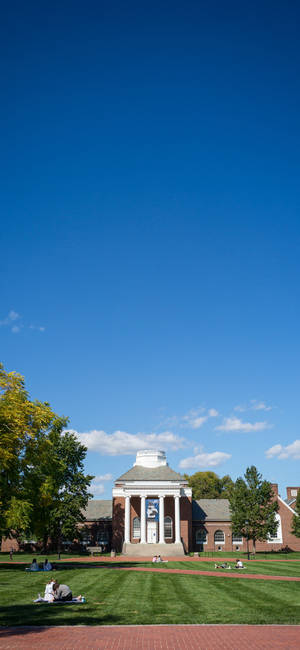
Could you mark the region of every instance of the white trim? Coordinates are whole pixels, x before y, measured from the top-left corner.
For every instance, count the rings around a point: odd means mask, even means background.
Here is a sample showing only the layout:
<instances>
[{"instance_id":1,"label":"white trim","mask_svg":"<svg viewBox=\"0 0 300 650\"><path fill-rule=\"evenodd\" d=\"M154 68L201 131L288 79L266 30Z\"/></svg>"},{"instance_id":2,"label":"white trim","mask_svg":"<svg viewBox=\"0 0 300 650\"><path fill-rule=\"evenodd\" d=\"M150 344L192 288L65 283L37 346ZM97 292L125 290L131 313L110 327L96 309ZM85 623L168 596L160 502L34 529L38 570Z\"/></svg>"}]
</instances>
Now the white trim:
<instances>
[{"instance_id":1,"label":"white trim","mask_svg":"<svg viewBox=\"0 0 300 650\"><path fill-rule=\"evenodd\" d=\"M175 545L177 542L177 544L181 542L180 529L180 499L179 495L175 495L174 497L175 505Z\"/></svg>"},{"instance_id":2,"label":"white trim","mask_svg":"<svg viewBox=\"0 0 300 650\"><path fill-rule=\"evenodd\" d=\"M275 515L276 519L278 523L276 534L276 535L277 536L272 538L271 536L267 539L267 543L270 544L283 544L282 527L280 514L276 512Z\"/></svg>"},{"instance_id":3,"label":"white trim","mask_svg":"<svg viewBox=\"0 0 300 650\"><path fill-rule=\"evenodd\" d=\"M278 495L277 496L278 500L284 505L294 514L296 514L296 516L299 516L297 512L292 508Z\"/></svg>"},{"instance_id":4,"label":"white trim","mask_svg":"<svg viewBox=\"0 0 300 650\"><path fill-rule=\"evenodd\" d=\"M145 502L145 496L141 495L140 499L141 517L141 535L140 542L142 543L146 543L146 521Z\"/></svg>"},{"instance_id":5,"label":"white trim","mask_svg":"<svg viewBox=\"0 0 300 650\"><path fill-rule=\"evenodd\" d=\"M125 530L124 539L125 543L129 543L130 541L130 497L128 494L125 499Z\"/></svg>"},{"instance_id":6,"label":"white trim","mask_svg":"<svg viewBox=\"0 0 300 650\"><path fill-rule=\"evenodd\" d=\"M159 497L159 543L165 543L164 523L164 497L163 495Z\"/></svg>"}]
</instances>

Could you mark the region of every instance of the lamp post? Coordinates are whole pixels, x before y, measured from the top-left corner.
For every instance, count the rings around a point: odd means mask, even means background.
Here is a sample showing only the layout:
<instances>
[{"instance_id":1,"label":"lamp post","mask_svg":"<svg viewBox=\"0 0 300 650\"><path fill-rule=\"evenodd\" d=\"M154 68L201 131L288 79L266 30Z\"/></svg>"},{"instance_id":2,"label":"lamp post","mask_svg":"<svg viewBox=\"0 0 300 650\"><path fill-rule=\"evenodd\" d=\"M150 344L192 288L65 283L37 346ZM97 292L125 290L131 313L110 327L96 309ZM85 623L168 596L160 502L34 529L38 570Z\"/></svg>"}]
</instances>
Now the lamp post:
<instances>
[{"instance_id":1,"label":"lamp post","mask_svg":"<svg viewBox=\"0 0 300 650\"><path fill-rule=\"evenodd\" d=\"M59 524L59 529L58 546L58 560L61 560L61 527L63 522L60 519Z\"/></svg>"},{"instance_id":2,"label":"lamp post","mask_svg":"<svg viewBox=\"0 0 300 650\"><path fill-rule=\"evenodd\" d=\"M247 537L247 553L248 561L250 560L249 547L249 537L248 530L249 522L247 519L245 522Z\"/></svg>"}]
</instances>

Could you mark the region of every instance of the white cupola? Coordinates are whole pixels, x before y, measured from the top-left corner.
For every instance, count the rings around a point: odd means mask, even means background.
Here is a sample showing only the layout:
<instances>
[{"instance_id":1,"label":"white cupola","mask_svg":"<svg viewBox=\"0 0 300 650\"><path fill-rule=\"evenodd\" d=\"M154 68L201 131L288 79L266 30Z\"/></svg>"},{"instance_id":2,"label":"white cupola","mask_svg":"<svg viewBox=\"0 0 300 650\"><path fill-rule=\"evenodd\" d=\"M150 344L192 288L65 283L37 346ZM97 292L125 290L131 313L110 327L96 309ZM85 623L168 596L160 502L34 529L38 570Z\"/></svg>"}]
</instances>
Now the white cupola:
<instances>
[{"instance_id":1,"label":"white cupola","mask_svg":"<svg viewBox=\"0 0 300 650\"><path fill-rule=\"evenodd\" d=\"M137 452L136 456L136 460L133 466L140 466L148 468L154 468L168 465L166 459L166 452L159 450L143 450Z\"/></svg>"}]
</instances>

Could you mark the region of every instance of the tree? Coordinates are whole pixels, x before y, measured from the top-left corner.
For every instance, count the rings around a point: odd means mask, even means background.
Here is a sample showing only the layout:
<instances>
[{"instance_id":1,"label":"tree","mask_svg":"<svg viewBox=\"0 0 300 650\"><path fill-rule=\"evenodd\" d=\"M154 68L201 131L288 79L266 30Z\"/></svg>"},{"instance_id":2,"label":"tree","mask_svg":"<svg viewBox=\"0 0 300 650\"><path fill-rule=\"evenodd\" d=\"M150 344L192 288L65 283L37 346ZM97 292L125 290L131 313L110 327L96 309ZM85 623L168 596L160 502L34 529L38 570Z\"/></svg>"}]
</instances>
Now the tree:
<instances>
[{"instance_id":1,"label":"tree","mask_svg":"<svg viewBox=\"0 0 300 650\"><path fill-rule=\"evenodd\" d=\"M247 468L244 478L239 477L230 492L229 499L232 518L232 533L238 535L242 535L253 541L253 548L255 553L257 540L263 541L267 539L269 535L275 535L277 530L278 523L276 519L276 513L278 509L278 503L274 498L274 494L271 483L262 479L262 475L257 471L256 467L252 466Z\"/></svg>"},{"instance_id":2,"label":"tree","mask_svg":"<svg viewBox=\"0 0 300 650\"><path fill-rule=\"evenodd\" d=\"M291 532L297 537L300 537L300 490L298 490L296 502L295 507L295 515L293 516L292 523L292 528Z\"/></svg>"},{"instance_id":3,"label":"tree","mask_svg":"<svg viewBox=\"0 0 300 650\"><path fill-rule=\"evenodd\" d=\"M86 506L89 496L88 487L93 477L83 475L83 463L87 450L76 438L73 434L64 431L68 420L55 414L47 402L31 401L25 389L24 377L16 373L7 373L0 363L0 536L11 534L12 529L17 537L30 530L34 534L43 539L45 544L49 535L57 528L57 520L62 521L60 533L68 535L75 532L75 520L80 521L82 517L82 509Z\"/></svg>"},{"instance_id":4,"label":"tree","mask_svg":"<svg viewBox=\"0 0 300 650\"><path fill-rule=\"evenodd\" d=\"M229 476L227 475L222 478L210 470L205 472L197 472L190 476L186 474L184 476L192 490L193 496L194 499L207 498L228 498L229 492L233 482Z\"/></svg>"}]
</instances>

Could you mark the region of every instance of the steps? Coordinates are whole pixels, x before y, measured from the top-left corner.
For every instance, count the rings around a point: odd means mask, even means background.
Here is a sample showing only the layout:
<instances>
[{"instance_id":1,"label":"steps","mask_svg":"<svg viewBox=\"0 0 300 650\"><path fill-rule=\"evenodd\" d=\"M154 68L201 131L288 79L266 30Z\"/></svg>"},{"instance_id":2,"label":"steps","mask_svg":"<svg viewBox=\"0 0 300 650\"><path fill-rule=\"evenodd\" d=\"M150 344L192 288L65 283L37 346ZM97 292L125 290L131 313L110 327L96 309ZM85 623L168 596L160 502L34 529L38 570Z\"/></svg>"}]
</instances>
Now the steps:
<instances>
[{"instance_id":1,"label":"steps","mask_svg":"<svg viewBox=\"0 0 300 650\"><path fill-rule=\"evenodd\" d=\"M174 543L166 544L168 543L161 544L157 543L147 544L148 543L143 544L139 543L135 544L129 543L124 543L123 545L122 554L131 557L151 557L151 558L155 555L160 555L164 559L170 557L182 557L185 555L184 550L182 543Z\"/></svg>"}]
</instances>

